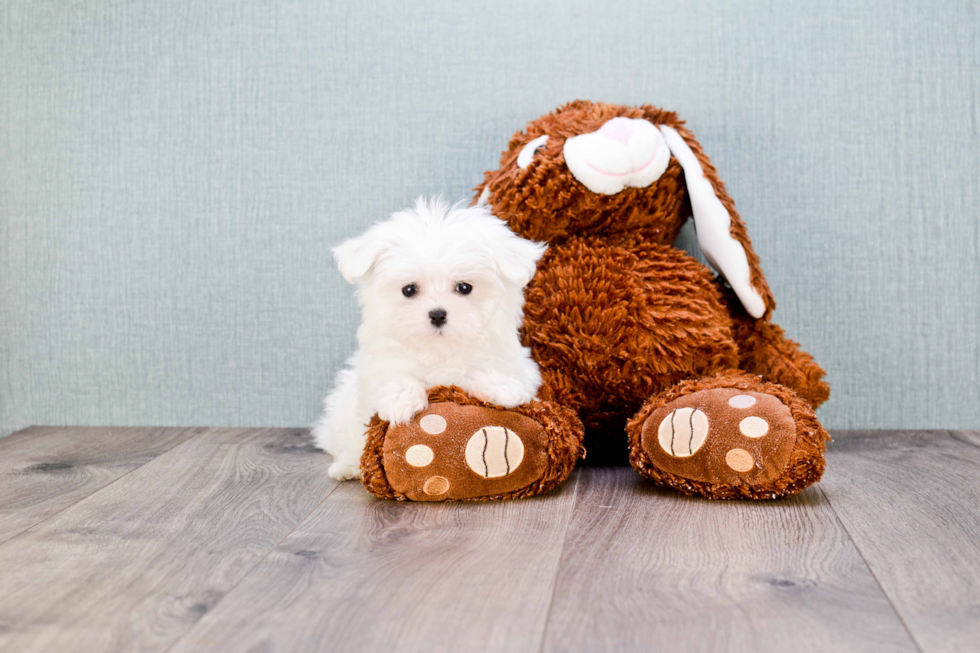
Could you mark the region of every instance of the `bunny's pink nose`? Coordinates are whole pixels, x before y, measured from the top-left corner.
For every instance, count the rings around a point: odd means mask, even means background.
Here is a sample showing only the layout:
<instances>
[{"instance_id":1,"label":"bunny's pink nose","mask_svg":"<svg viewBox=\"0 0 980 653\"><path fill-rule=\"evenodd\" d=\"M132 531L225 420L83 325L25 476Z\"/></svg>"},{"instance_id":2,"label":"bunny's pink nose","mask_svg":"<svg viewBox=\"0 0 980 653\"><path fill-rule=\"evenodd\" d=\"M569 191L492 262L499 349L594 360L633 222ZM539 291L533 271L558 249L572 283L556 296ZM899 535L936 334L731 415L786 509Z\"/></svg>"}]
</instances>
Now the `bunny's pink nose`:
<instances>
[{"instance_id":1,"label":"bunny's pink nose","mask_svg":"<svg viewBox=\"0 0 980 653\"><path fill-rule=\"evenodd\" d=\"M641 121L622 117L618 117L609 120L596 132L608 139L627 145L630 138L636 130Z\"/></svg>"}]
</instances>

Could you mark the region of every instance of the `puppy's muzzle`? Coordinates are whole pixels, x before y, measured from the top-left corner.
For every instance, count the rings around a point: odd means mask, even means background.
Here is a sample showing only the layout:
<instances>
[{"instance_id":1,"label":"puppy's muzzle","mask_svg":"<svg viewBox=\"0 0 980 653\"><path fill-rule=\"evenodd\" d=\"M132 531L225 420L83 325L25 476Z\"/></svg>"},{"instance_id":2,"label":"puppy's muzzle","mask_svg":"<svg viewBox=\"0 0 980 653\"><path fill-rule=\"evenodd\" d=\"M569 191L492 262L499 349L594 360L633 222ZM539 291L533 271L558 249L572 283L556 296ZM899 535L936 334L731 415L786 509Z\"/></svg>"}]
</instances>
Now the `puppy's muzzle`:
<instances>
[{"instance_id":1,"label":"puppy's muzzle","mask_svg":"<svg viewBox=\"0 0 980 653\"><path fill-rule=\"evenodd\" d=\"M430 321L435 327L440 328L446 323L447 319L447 312L443 309L436 309L429 311L428 316L429 314Z\"/></svg>"}]
</instances>

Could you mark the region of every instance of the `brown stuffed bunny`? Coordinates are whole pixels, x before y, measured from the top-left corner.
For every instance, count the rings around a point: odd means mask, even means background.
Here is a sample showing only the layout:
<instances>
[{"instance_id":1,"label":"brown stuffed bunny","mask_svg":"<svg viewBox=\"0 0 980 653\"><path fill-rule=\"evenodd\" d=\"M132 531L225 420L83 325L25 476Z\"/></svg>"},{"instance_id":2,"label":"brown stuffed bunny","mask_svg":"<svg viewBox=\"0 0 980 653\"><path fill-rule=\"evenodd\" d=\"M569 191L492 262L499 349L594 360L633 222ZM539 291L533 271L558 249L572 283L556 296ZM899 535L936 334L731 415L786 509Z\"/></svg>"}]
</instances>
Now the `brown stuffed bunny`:
<instances>
[{"instance_id":1,"label":"brown stuffed bunny","mask_svg":"<svg viewBox=\"0 0 980 653\"><path fill-rule=\"evenodd\" d=\"M707 155L676 114L650 106L627 107L578 100L534 121L512 138L497 171L487 172L478 197L523 237L550 243L527 290L523 338L540 366L544 382L537 401L510 411L485 404L454 387L432 389L429 407L407 425L395 427L374 418L362 463L362 483L377 496L416 500L481 500L527 496L547 491L565 479L584 450L586 428L590 452L629 447L629 461L639 473L682 492L714 498L774 498L798 492L821 478L827 434L812 411L830 396L823 370L769 319L775 304L743 223ZM672 245L684 222L693 215L700 248L720 276ZM420 467L405 452L422 441L436 451L433 459Z\"/></svg>"}]
</instances>

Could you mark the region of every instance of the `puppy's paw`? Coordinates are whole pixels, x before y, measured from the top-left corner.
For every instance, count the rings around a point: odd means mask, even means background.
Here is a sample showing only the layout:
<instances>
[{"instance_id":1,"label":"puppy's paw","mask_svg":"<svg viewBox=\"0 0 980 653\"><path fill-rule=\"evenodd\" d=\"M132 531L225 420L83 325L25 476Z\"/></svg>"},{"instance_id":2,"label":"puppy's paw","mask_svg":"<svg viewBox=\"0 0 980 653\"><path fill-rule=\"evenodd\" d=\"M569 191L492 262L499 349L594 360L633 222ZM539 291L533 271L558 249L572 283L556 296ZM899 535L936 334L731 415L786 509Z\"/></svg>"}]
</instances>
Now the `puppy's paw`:
<instances>
[{"instance_id":1,"label":"puppy's paw","mask_svg":"<svg viewBox=\"0 0 980 653\"><path fill-rule=\"evenodd\" d=\"M331 464L328 469L328 474L331 479L338 481L345 481L358 478L360 474L358 467L341 461L336 461Z\"/></svg>"},{"instance_id":2,"label":"puppy's paw","mask_svg":"<svg viewBox=\"0 0 980 653\"><path fill-rule=\"evenodd\" d=\"M419 385L407 385L390 388L383 391L378 400L378 416L382 419L396 425L406 423L417 413L425 409L428 405L428 394L424 386Z\"/></svg>"},{"instance_id":3,"label":"puppy's paw","mask_svg":"<svg viewBox=\"0 0 980 653\"><path fill-rule=\"evenodd\" d=\"M492 374L482 374L475 377L472 386L468 389L472 395L484 401L508 408L512 408L529 402L534 399L534 393L517 379L509 376Z\"/></svg>"}]
</instances>

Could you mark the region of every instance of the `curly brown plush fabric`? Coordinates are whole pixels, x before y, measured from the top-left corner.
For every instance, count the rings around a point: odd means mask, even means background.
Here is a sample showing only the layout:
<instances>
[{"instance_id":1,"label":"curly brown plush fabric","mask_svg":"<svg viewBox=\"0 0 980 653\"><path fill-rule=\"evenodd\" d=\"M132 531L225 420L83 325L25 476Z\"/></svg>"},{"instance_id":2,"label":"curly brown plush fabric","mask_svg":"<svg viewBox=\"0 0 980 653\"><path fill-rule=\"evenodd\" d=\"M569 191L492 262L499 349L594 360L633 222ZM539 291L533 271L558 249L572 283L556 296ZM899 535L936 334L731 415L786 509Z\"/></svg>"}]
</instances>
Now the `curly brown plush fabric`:
<instances>
[{"instance_id":1,"label":"curly brown plush fabric","mask_svg":"<svg viewBox=\"0 0 980 653\"><path fill-rule=\"evenodd\" d=\"M829 399L830 387L823 379L825 372L814 360L812 356L801 349L799 344L787 338L782 328L767 320L755 320L748 315L730 288L723 287L719 284L724 302L732 318L732 331L739 348L739 368L762 377L766 380L792 388L815 409Z\"/></svg>"},{"instance_id":2,"label":"curly brown plush fabric","mask_svg":"<svg viewBox=\"0 0 980 653\"><path fill-rule=\"evenodd\" d=\"M476 192L485 195L492 210L522 236L550 244L527 291L523 338L541 367L544 383L539 397L574 409L590 432L590 447L625 446L622 434L628 420L634 426L660 402L705 384L730 383L739 388L748 382L744 372L791 408L799 433L799 445L783 478L766 488L708 486L658 472L634 453L631 460L640 472L672 487L713 497L769 498L797 491L818 479L823 468L823 431L811 410L830 396L823 370L770 319L775 303L744 224L715 169L698 142L675 113L649 106L629 107L578 100L536 120L513 136L497 170L488 172ZM674 128L691 149L731 219L729 234L741 244L748 260L751 284L764 300L766 310L760 319L750 318L726 283L703 265L672 245L692 211L683 169L673 155L661 177L645 188L630 187L611 195L595 194L578 181L565 164L563 147L567 138L596 131L616 116L639 119ZM550 137L525 169L517 166L517 156L527 143L544 134Z\"/></svg>"},{"instance_id":3,"label":"curly brown plush fabric","mask_svg":"<svg viewBox=\"0 0 980 653\"><path fill-rule=\"evenodd\" d=\"M531 484L512 492L462 499L466 501L482 501L521 498L546 493L568 478L577 460L585 455L582 443L585 429L573 410L548 401L535 401L506 411L529 417L543 427L548 439L545 472ZM381 498L401 500L407 500L408 496L392 487L386 474L383 459L384 441L390 427L389 423L375 416L369 426L367 441L361 462L361 482L371 493ZM441 386L429 390L429 404L448 402L461 406L476 406L505 411L500 407L475 399L457 386Z\"/></svg>"}]
</instances>

